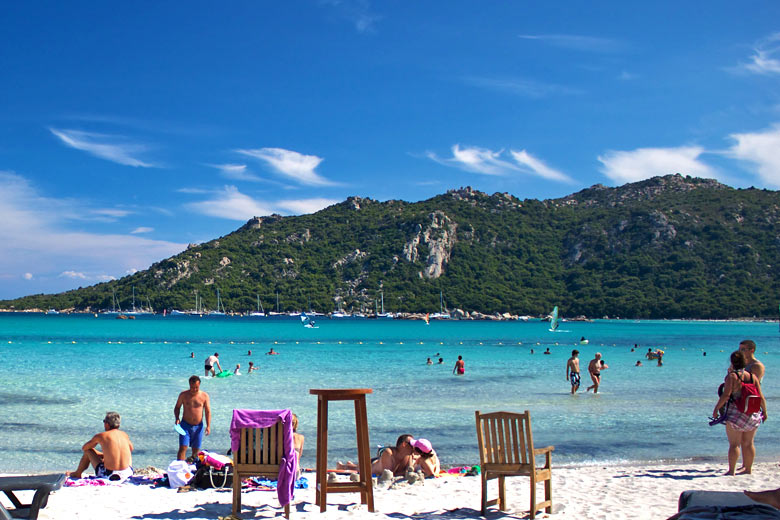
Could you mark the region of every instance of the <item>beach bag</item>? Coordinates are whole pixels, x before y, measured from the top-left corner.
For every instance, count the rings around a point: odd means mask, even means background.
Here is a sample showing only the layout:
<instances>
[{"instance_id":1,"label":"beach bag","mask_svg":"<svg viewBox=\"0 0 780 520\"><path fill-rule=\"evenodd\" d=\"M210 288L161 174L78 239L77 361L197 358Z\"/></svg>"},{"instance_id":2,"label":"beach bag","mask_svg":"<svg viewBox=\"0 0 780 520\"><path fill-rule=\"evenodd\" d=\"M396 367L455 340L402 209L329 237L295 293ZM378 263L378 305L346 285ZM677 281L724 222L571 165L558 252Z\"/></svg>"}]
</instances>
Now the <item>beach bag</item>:
<instances>
[{"instance_id":1,"label":"beach bag","mask_svg":"<svg viewBox=\"0 0 780 520\"><path fill-rule=\"evenodd\" d=\"M232 464L224 464L220 470L206 464L202 464L198 469L191 483L196 487L201 489L218 488L225 488L232 487L233 479L233 468Z\"/></svg>"},{"instance_id":2,"label":"beach bag","mask_svg":"<svg viewBox=\"0 0 780 520\"><path fill-rule=\"evenodd\" d=\"M171 488L177 488L185 486L192 480L196 472L196 466L188 464L186 461L176 460L169 464L166 472L168 476L169 484Z\"/></svg>"},{"instance_id":3,"label":"beach bag","mask_svg":"<svg viewBox=\"0 0 780 520\"><path fill-rule=\"evenodd\" d=\"M215 453L208 452L204 450L198 452L198 457L201 463L212 467L218 470L220 470L226 465L232 464L232 459L228 456Z\"/></svg>"},{"instance_id":4,"label":"beach bag","mask_svg":"<svg viewBox=\"0 0 780 520\"><path fill-rule=\"evenodd\" d=\"M751 382L747 383L740 381L742 385L740 398L736 399L734 403L738 411L747 415L759 412L761 408L761 397L757 385L753 382L755 376L751 375Z\"/></svg>"}]
</instances>

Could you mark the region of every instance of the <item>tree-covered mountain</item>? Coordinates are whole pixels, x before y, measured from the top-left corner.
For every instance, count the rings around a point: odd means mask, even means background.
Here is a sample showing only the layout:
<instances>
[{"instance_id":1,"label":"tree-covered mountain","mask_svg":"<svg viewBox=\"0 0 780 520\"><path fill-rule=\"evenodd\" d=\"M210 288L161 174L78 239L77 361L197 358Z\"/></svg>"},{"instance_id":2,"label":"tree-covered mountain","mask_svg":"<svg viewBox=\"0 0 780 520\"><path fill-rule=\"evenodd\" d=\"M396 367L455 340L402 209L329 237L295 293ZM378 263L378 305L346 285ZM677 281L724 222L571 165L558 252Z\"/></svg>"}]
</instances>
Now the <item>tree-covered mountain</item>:
<instances>
[{"instance_id":1,"label":"tree-covered mountain","mask_svg":"<svg viewBox=\"0 0 780 520\"><path fill-rule=\"evenodd\" d=\"M233 233L190 248L143 271L117 280L54 295L37 295L0 302L0 308L111 309L114 293L123 308L128 308L134 286L138 304L150 302L154 309L194 309L196 290L206 308L215 309L218 288L227 311L254 310L258 295L267 310L276 306L277 292L280 310L313 309L326 312L338 308L373 311L382 291L387 311L436 312L442 293L446 307L486 313L545 314L556 304L564 315L615 316L630 318L683 318L776 317L780 290L776 274L780 259L780 192L755 189L734 189L713 180L683 177L679 173L613 188L597 185L558 200L521 200L504 193L489 195L464 187L414 204L395 200L380 202L355 196L311 215L255 217Z\"/></svg>"}]
</instances>

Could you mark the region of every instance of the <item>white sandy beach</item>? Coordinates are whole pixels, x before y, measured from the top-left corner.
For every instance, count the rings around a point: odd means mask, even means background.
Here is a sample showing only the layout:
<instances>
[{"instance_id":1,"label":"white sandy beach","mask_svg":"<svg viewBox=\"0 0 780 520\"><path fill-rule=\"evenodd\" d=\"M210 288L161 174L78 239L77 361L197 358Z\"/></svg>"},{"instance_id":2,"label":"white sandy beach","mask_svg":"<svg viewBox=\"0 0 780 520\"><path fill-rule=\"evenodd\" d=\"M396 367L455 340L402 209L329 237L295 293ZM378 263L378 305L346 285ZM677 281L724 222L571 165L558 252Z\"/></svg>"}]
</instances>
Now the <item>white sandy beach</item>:
<instances>
[{"instance_id":1,"label":"white sandy beach","mask_svg":"<svg viewBox=\"0 0 780 520\"><path fill-rule=\"evenodd\" d=\"M554 514L540 513L536 518L565 519L664 519L676 513L678 496L685 490L734 491L772 489L780 486L780 474L776 463L756 463L752 475L725 477L726 462L719 464L567 467L553 469ZM42 510L39 518L48 520L163 519L214 519L231 514L232 493L228 490L202 490L180 493L172 489L124 484L117 486L64 488L51 495L48 506ZM355 493L328 495L328 510L323 515L315 505L313 487L296 490L290 517L301 520L335 518L351 518L355 520L405 519L414 520L432 519L439 520L480 517L480 477L446 476L427 480L421 485L397 485L391 489L374 488L376 513L369 513ZM243 518L272 518L282 514L274 491L243 491ZM503 515L493 508L488 514L489 518L528 518L528 478L507 478L508 511ZM310 483L314 483L314 473L306 473Z\"/></svg>"}]
</instances>

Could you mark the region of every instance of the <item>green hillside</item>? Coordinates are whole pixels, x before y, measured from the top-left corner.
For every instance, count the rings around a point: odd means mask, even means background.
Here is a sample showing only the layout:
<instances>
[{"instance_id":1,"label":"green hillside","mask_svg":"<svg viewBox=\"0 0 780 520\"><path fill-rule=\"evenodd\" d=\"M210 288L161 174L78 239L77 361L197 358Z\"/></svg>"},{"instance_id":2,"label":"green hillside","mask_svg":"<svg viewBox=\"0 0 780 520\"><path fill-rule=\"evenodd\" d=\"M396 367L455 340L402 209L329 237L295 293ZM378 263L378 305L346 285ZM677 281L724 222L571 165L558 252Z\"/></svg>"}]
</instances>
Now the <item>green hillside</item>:
<instances>
[{"instance_id":1,"label":"green hillside","mask_svg":"<svg viewBox=\"0 0 780 520\"><path fill-rule=\"evenodd\" d=\"M267 311L275 306L278 292L280 310L312 309L327 312L338 308L372 311L382 291L387 311L438 312L440 291L447 307L486 313L545 314L556 304L565 316L664 318L777 317L780 288L776 274L780 259L780 193L774 191L731 188L711 180L672 175L612 188L598 185L558 200L521 200L507 194L487 195L465 187L421 202L377 201L355 197L310 215L287 217L274 216L255 218L231 234L190 248L147 269L121 279L55 295L37 295L0 302L0 308L110 309L114 292L123 308L129 307L133 285L139 304L149 301L155 310L194 308L196 290L206 308L215 309L217 287L228 312L255 309L258 294Z\"/></svg>"}]
</instances>

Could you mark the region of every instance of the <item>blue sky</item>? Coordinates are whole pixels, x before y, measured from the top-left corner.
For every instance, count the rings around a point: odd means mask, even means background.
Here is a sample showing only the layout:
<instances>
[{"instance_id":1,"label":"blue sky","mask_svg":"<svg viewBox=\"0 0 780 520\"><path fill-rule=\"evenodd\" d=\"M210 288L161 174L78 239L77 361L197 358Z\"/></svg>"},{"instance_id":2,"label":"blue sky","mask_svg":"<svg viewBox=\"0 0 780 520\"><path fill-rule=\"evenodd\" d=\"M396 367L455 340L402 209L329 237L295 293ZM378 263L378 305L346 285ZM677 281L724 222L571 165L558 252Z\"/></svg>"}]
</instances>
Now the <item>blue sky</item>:
<instances>
[{"instance_id":1,"label":"blue sky","mask_svg":"<svg viewBox=\"0 0 780 520\"><path fill-rule=\"evenodd\" d=\"M303 0L299 1L165 2L5 2L0 20L0 298L59 291L124 276L201 241L228 234L253 215L310 213L351 196L417 201L467 184L484 192L508 192L520 198L557 198L598 183L613 186L673 172L715 178L734 187L780 188L780 2L515 2Z\"/></svg>"}]
</instances>

